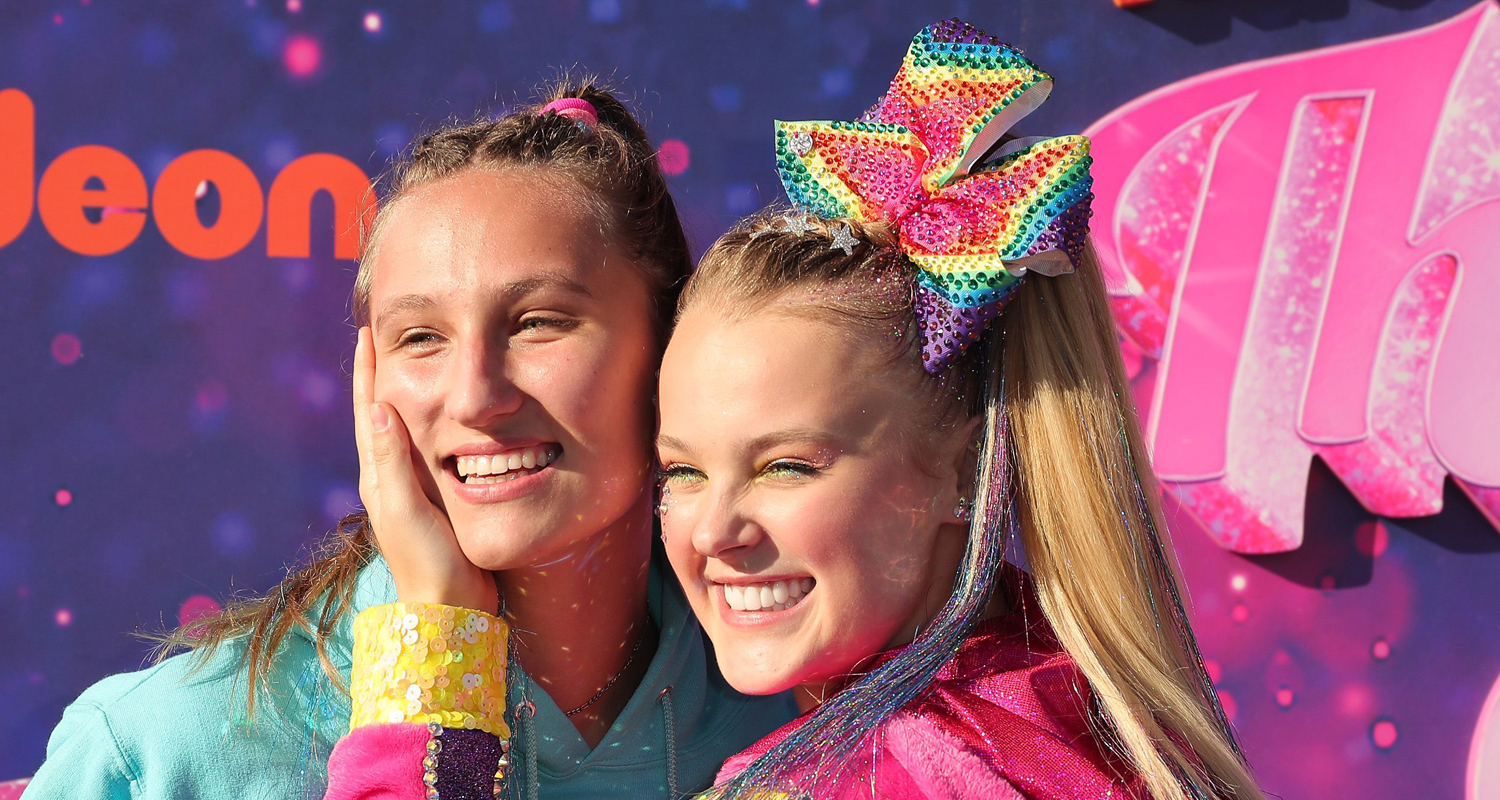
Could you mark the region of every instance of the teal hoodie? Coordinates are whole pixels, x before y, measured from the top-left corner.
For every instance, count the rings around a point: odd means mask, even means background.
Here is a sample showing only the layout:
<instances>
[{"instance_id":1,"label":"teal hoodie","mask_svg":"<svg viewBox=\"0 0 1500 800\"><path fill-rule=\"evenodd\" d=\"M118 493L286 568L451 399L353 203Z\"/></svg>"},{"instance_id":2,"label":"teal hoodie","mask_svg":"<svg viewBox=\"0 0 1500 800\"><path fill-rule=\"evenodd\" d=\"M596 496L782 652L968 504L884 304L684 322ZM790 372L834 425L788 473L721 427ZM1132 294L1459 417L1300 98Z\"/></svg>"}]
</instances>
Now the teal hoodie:
<instances>
[{"instance_id":1,"label":"teal hoodie","mask_svg":"<svg viewBox=\"0 0 1500 800\"><path fill-rule=\"evenodd\" d=\"M48 743L46 760L23 795L24 800L164 799L243 800L322 797L329 753L350 722L349 698L324 673L311 638L299 630L288 638L271 669L270 690L259 695L253 718L246 714L245 677L238 667L239 645L226 645L199 672L192 671L192 653L176 656L146 670L107 677L84 692L65 712ZM660 631L659 644L645 677L605 738L592 751L542 688L522 677L536 708L534 721L520 720L513 741L513 777L507 795L518 798L673 797L671 780L678 795L708 788L723 761L797 715L790 695L756 698L739 695L720 676L699 626L659 550L651 565L648 593L649 612ZM359 572L354 599L355 612L397 599L386 563L378 559ZM341 619L326 648L334 664L347 682L352 660L352 613Z\"/></svg>"}]
</instances>

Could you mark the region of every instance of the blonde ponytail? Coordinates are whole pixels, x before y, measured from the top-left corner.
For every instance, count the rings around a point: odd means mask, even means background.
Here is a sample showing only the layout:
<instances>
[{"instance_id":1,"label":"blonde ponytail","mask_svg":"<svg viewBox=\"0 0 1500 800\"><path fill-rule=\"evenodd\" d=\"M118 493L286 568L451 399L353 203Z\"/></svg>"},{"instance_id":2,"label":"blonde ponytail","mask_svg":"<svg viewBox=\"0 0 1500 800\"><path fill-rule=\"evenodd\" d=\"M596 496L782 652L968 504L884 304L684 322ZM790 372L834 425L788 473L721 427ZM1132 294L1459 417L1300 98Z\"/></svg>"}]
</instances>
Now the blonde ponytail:
<instances>
[{"instance_id":1,"label":"blonde ponytail","mask_svg":"<svg viewBox=\"0 0 1500 800\"><path fill-rule=\"evenodd\" d=\"M1022 542L1044 614L1063 646L1084 673L1102 708L1101 735L1131 761L1154 797L1163 800L1203 797L1259 800L1262 796L1237 748L1206 677L1178 597L1178 580L1159 506L1159 498L1133 408L1097 261L1090 250L1075 274L1025 282L1002 318L1003 365Z\"/></svg>"}]
</instances>

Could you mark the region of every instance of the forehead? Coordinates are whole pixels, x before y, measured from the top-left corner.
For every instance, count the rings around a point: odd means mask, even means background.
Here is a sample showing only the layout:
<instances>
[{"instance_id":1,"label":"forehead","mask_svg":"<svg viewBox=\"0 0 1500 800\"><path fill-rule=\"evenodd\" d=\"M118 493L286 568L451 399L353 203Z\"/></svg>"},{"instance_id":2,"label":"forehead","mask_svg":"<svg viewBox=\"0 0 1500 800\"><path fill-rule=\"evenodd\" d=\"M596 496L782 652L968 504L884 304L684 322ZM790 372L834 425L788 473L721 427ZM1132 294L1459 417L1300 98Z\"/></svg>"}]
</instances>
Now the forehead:
<instances>
[{"instance_id":1,"label":"forehead","mask_svg":"<svg viewBox=\"0 0 1500 800\"><path fill-rule=\"evenodd\" d=\"M850 438L870 435L915 416L919 400L914 384L904 373L905 363L892 359L874 332L839 325L827 320L771 307L741 318L708 308L694 309L685 314L672 338L662 369L661 405L663 433L687 441L709 435L715 438L752 438L760 431L783 427L814 428Z\"/></svg>"},{"instance_id":2,"label":"forehead","mask_svg":"<svg viewBox=\"0 0 1500 800\"><path fill-rule=\"evenodd\" d=\"M607 240L582 188L566 177L531 167L499 170L471 169L419 187L398 199L382 227L372 274L371 298L408 293L438 293L460 287L476 287L546 276L584 282L597 279L608 254Z\"/></svg>"}]
</instances>

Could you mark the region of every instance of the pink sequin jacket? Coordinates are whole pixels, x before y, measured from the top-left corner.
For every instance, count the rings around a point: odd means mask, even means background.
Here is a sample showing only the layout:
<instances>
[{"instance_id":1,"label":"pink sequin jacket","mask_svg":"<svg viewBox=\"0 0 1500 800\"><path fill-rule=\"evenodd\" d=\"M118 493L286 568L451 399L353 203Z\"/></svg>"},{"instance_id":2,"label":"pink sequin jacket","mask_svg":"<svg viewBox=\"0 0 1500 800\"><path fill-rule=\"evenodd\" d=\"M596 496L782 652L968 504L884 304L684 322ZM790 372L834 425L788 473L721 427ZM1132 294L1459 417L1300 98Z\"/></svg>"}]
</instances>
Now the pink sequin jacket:
<instances>
[{"instance_id":1,"label":"pink sequin jacket","mask_svg":"<svg viewBox=\"0 0 1500 800\"><path fill-rule=\"evenodd\" d=\"M1081 670L1062 649L1032 601L1020 612L982 622L940 673L931 689L891 718L877 733L878 746L855 756L853 778L833 787L827 784L807 787L816 800L925 800L971 798L986 800L1066 800L1104 798L1144 798L1149 795L1124 761L1103 750L1086 721L1091 696ZM717 779L722 785L806 721L803 715L727 761ZM878 655L876 664L898 652L894 650Z\"/></svg>"}]
</instances>

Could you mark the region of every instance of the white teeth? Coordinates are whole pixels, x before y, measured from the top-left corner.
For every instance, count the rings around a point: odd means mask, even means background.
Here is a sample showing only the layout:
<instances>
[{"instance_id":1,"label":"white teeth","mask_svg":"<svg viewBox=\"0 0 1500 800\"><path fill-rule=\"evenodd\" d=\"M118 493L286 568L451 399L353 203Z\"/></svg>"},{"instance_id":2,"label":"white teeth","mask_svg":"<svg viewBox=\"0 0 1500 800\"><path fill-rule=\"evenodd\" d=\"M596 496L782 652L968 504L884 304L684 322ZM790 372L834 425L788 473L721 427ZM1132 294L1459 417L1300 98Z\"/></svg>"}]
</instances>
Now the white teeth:
<instances>
[{"instance_id":1,"label":"white teeth","mask_svg":"<svg viewBox=\"0 0 1500 800\"><path fill-rule=\"evenodd\" d=\"M560 454L552 444L522 449L511 453L492 455L458 456L456 466L459 477L470 483L492 483L499 482L499 476L506 476L504 480L512 480L521 475L510 474L522 469L531 470L546 466L556 461Z\"/></svg>"},{"instance_id":2,"label":"white teeth","mask_svg":"<svg viewBox=\"0 0 1500 800\"><path fill-rule=\"evenodd\" d=\"M813 582L811 578L803 578L748 585L722 584L723 598L730 609L737 611L782 611L796 606L811 588Z\"/></svg>"}]
</instances>

